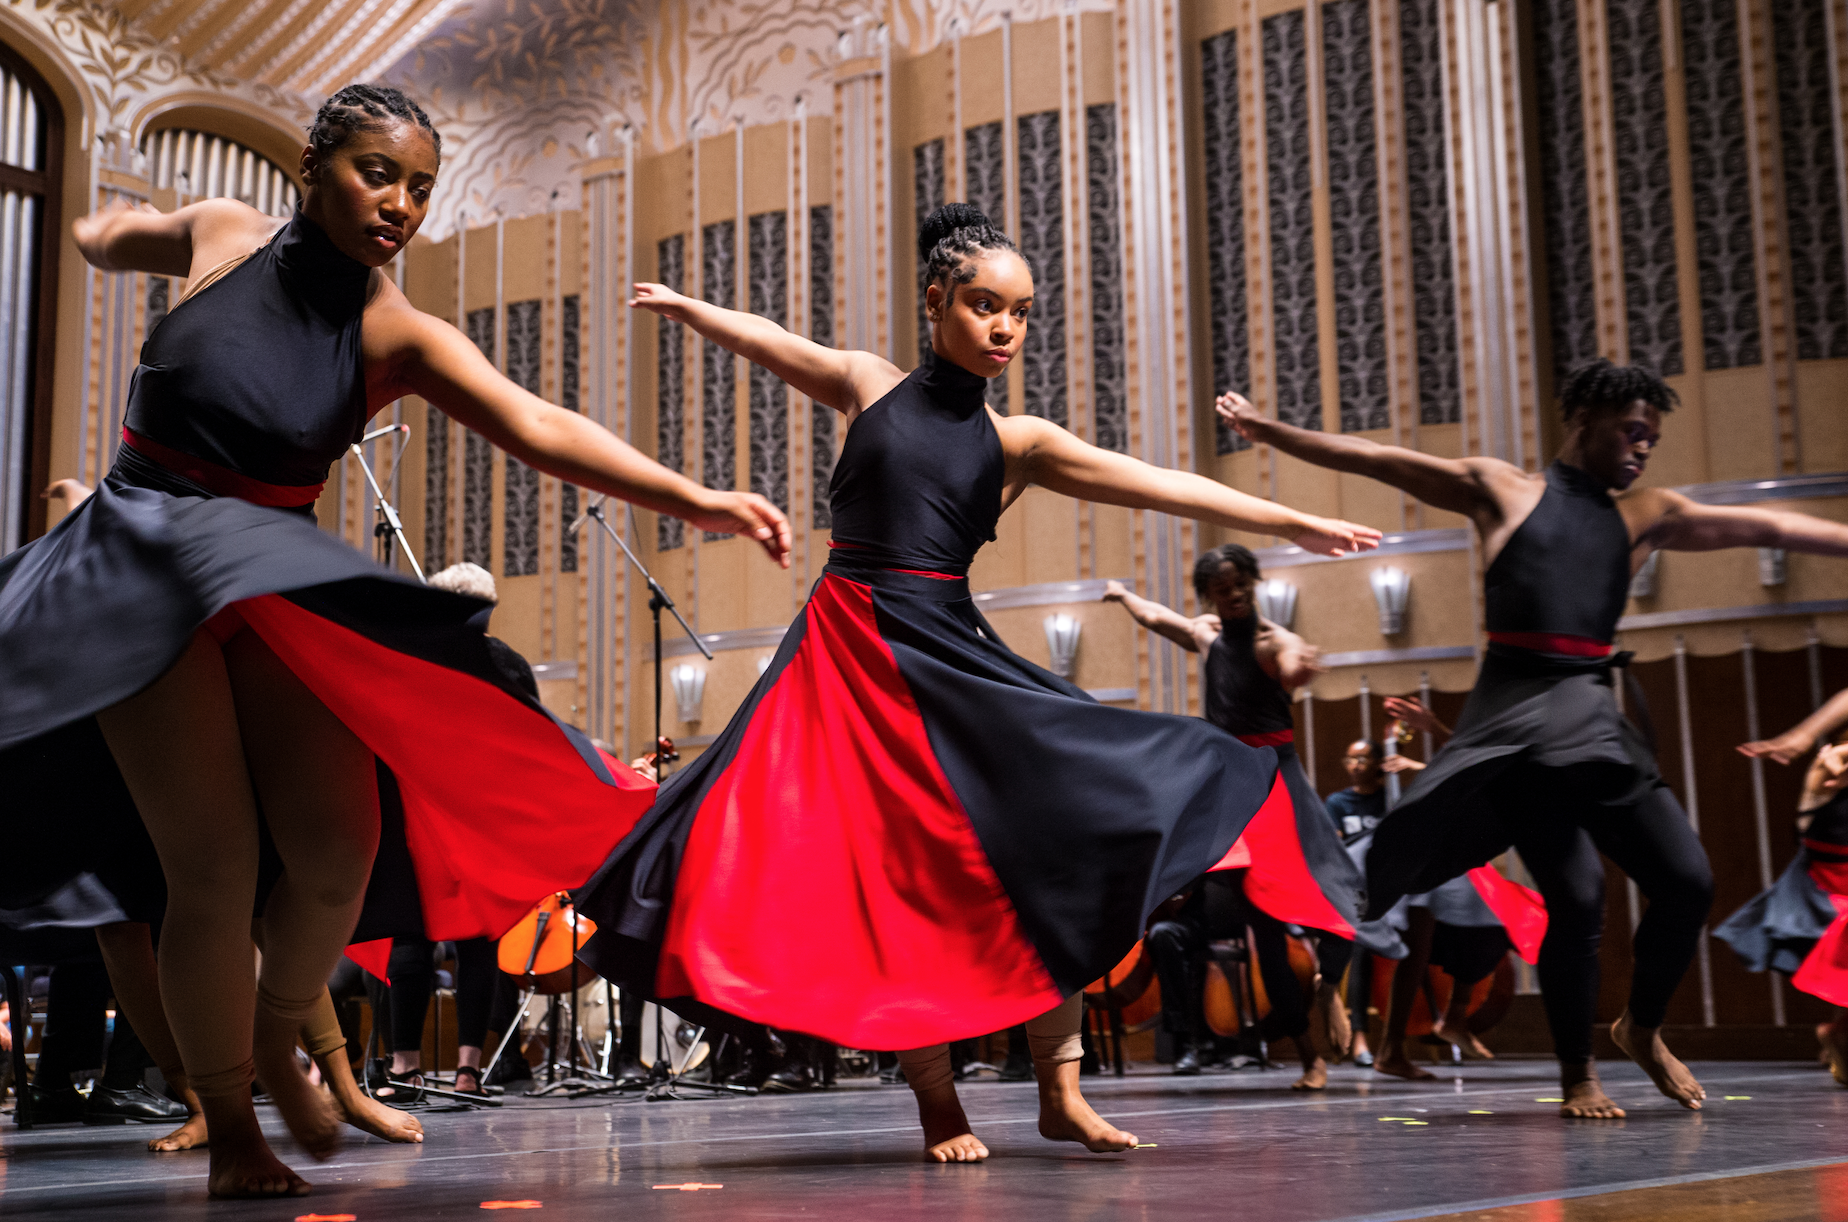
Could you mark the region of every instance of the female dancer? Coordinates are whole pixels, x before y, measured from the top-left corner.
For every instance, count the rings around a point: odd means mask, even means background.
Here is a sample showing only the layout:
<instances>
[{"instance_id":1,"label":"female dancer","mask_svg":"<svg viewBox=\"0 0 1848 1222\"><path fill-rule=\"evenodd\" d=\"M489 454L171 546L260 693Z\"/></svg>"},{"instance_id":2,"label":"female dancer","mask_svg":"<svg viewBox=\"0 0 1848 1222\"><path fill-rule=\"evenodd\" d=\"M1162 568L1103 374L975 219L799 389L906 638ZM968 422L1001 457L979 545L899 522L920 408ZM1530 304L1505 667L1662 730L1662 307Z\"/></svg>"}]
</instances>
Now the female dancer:
<instances>
[{"instance_id":1,"label":"female dancer","mask_svg":"<svg viewBox=\"0 0 1848 1222\"><path fill-rule=\"evenodd\" d=\"M1779 879L1715 929L1715 935L1728 942L1754 972L1775 969L1789 975L1792 985L1837 1006L1833 1021L1817 1031L1836 1083L1848 1087L1848 737L1820 747L1808 770L1798 808L1797 829L1802 847ZM1741 752L1787 762L1822 738L1832 737L1848 719L1848 692L1843 692L1798 726L1775 739L1742 745Z\"/></svg>"},{"instance_id":2,"label":"female dancer","mask_svg":"<svg viewBox=\"0 0 1848 1222\"><path fill-rule=\"evenodd\" d=\"M707 490L645 458L584 417L549 405L502 377L454 327L417 311L380 271L423 222L438 170L438 140L423 112L396 90L350 85L322 106L302 157L304 203L286 223L229 200L204 201L170 214L114 207L76 223L75 239L92 266L189 278L189 293L147 340L131 387L122 446L103 486L45 537L0 560L0 748L30 744L67 726L99 726L106 751L39 752L36 760L92 773L118 766L157 850L169 889L159 964L173 1032L212 1131L210 1190L219 1195L305 1194L309 1186L272 1156L258 1130L248 1088L254 1072L311 1154L330 1154L337 1121L294 1063L293 1044L354 926L379 831L375 755L399 778L429 933L441 939L500 934L541 894L582 882L649 800L653 787L603 763L585 740L500 676L474 618L481 602L395 577L315 527L310 509L329 468L381 405L419 395L535 468L719 531L748 534L781 559L787 523L761 497ZM255 980L248 937L257 874L259 801L285 868L267 906L268 946Z\"/></svg>"},{"instance_id":3,"label":"female dancer","mask_svg":"<svg viewBox=\"0 0 1848 1222\"><path fill-rule=\"evenodd\" d=\"M1032 273L1011 242L974 209L958 203L929 217L920 239L933 351L909 377L878 355L824 348L768 322L643 283L632 301L762 365L803 393L842 412L850 427L832 484L833 555L806 608L734 720L698 760L681 772L579 898L600 929L583 956L602 975L657 997L862 1048L898 1049L919 1103L930 1158L963 1162L987 1156L957 1105L945 1042L1027 1022L1040 1087L1042 1135L1105 1151L1135 1144L1090 1111L1078 1091L1079 990L1125 955L1155 907L1224 855L1274 786L1275 757L1197 719L1108 708L1006 649L970 601L966 570L1003 510L1029 486L1291 538L1318 553L1373 546L1377 532L1257 500L1190 473L1163 470L1087 445L1044 419L998 416L982 402L986 379L1003 373L1021 346L1034 296Z\"/></svg>"}]
</instances>

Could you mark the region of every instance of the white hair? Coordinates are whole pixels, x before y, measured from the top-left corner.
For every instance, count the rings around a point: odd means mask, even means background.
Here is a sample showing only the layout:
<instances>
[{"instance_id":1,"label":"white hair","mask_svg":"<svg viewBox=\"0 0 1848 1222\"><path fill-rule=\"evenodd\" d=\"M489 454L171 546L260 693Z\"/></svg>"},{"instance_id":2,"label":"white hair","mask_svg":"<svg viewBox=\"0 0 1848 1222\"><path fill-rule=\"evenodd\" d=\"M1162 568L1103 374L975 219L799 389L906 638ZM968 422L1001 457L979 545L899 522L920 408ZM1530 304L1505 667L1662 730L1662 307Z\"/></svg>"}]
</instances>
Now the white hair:
<instances>
[{"instance_id":1,"label":"white hair","mask_svg":"<svg viewBox=\"0 0 1848 1222\"><path fill-rule=\"evenodd\" d=\"M462 562L450 566L428 577L428 585L452 592L472 596L494 604L499 600L493 576L480 566L470 562Z\"/></svg>"}]
</instances>

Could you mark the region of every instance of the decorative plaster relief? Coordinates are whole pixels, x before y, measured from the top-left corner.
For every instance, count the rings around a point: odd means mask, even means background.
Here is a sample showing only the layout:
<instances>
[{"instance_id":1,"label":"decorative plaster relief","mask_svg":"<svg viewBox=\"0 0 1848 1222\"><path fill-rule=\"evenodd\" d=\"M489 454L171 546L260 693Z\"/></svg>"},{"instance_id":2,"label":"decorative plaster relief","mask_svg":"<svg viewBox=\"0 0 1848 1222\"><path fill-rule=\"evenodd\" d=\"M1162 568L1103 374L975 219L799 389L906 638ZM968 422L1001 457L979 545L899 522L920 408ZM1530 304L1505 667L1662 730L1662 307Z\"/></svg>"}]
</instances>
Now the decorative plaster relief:
<instances>
[{"instance_id":1,"label":"decorative plaster relief","mask_svg":"<svg viewBox=\"0 0 1848 1222\"><path fill-rule=\"evenodd\" d=\"M1608 0L1613 125L1630 360L1647 366L1664 375L1684 373L1672 186L1670 170L1659 0Z\"/></svg>"},{"instance_id":2,"label":"decorative plaster relief","mask_svg":"<svg viewBox=\"0 0 1848 1222\"><path fill-rule=\"evenodd\" d=\"M1273 325L1276 337L1276 416L1282 422L1311 430L1322 428L1312 182L1304 14L1298 10L1264 18L1262 28L1270 223Z\"/></svg>"},{"instance_id":3,"label":"decorative plaster relief","mask_svg":"<svg viewBox=\"0 0 1848 1222\"><path fill-rule=\"evenodd\" d=\"M750 489L787 511L789 475L789 427L788 386L763 366L753 363L749 367ZM749 217L749 311L785 327L788 321L788 266L787 211L773 211Z\"/></svg>"},{"instance_id":4,"label":"decorative plaster relief","mask_svg":"<svg viewBox=\"0 0 1848 1222\"><path fill-rule=\"evenodd\" d=\"M1052 110L1017 117L1019 223L1018 244L1034 275L1034 301L1031 317L1019 356L1023 369L1024 411L1068 427L1064 242L1060 121L1060 111Z\"/></svg>"},{"instance_id":5,"label":"decorative plaster relief","mask_svg":"<svg viewBox=\"0 0 1848 1222\"><path fill-rule=\"evenodd\" d=\"M1250 393L1249 337L1237 44L1237 30L1231 30L1202 41L1202 119L1210 337L1214 395L1230 390ZM1249 444L1215 416L1216 453L1222 455L1246 448Z\"/></svg>"},{"instance_id":6,"label":"decorative plaster relief","mask_svg":"<svg viewBox=\"0 0 1848 1222\"><path fill-rule=\"evenodd\" d=\"M539 573L539 472L510 455L506 459L503 526L504 536L503 572L506 576L529 575ZM540 394L540 365L542 302L537 299L506 304L506 376L534 395Z\"/></svg>"},{"instance_id":7,"label":"decorative plaster relief","mask_svg":"<svg viewBox=\"0 0 1848 1222\"><path fill-rule=\"evenodd\" d=\"M1086 157L1090 244L1089 251L1094 441L1099 447L1126 453L1129 443L1124 342L1121 212L1118 187L1117 116L1113 102L1086 107Z\"/></svg>"},{"instance_id":8,"label":"decorative plaster relief","mask_svg":"<svg viewBox=\"0 0 1848 1222\"><path fill-rule=\"evenodd\" d=\"M657 421L656 460L673 471L685 473L684 441L686 388L684 359L687 330L682 324L662 318L657 324ZM685 234L675 234L657 243L657 281L676 292L685 291ZM657 550L680 548L684 542L684 524L680 519L658 513Z\"/></svg>"},{"instance_id":9,"label":"decorative plaster relief","mask_svg":"<svg viewBox=\"0 0 1848 1222\"><path fill-rule=\"evenodd\" d=\"M1578 39L1578 16L1574 0L1534 0L1533 11L1542 191L1554 373L1556 382L1578 365L1598 355L1586 154Z\"/></svg>"},{"instance_id":10,"label":"decorative plaster relief","mask_svg":"<svg viewBox=\"0 0 1848 1222\"><path fill-rule=\"evenodd\" d=\"M1368 0L1336 0L1321 7L1326 104L1327 150L1341 428L1344 432L1390 428L1374 97Z\"/></svg>"},{"instance_id":11,"label":"decorative plaster relief","mask_svg":"<svg viewBox=\"0 0 1848 1222\"><path fill-rule=\"evenodd\" d=\"M1704 367L1711 370L1755 365L1763 361L1751 210L1750 158L1745 121L1736 0L1681 0L1681 41L1699 276Z\"/></svg>"},{"instance_id":12,"label":"decorative plaster relief","mask_svg":"<svg viewBox=\"0 0 1848 1222\"><path fill-rule=\"evenodd\" d=\"M1456 423L1462 418L1454 255L1451 239L1442 29L1437 0L1405 0L1399 11L1405 145L1405 182L1417 364L1419 423L1428 424Z\"/></svg>"},{"instance_id":13,"label":"decorative plaster relief","mask_svg":"<svg viewBox=\"0 0 1848 1222\"><path fill-rule=\"evenodd\" d=\"M1833 111L1836 96L1829 75L1830 50L1824 0L1778 0L1771 8L1774 31L1777 93L1797 357L1803 360L1830 359L1848 356L1848 269L1844 265L1842 214Z\"/></svg>"}]
</instances>

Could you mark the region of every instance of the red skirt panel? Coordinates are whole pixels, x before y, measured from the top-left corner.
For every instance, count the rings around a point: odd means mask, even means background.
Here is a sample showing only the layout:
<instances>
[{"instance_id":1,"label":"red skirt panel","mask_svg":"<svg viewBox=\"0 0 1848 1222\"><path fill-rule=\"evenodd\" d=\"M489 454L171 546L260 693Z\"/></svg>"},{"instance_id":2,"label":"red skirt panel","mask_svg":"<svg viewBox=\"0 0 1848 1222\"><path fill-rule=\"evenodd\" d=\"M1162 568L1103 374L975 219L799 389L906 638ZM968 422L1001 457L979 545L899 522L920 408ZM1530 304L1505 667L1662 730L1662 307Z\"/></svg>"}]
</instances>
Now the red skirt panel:
<instances>
[{"instance_id":1,"label":"red skirt panel","mask_svg":"<svg viewBox=\"0 0 1848 1222\"><path fill-rule=\"evenodd\" d=\"M1539 893L1506 877L1490 864L1467 871L1467 877L1479 896L1501 922L1520 957L1530 964L1537 963L1548 922L1547 910Z\"/></svg>"},{"instance_id":2,"label":"red skirt panel","mask_svg":"<svg viewBox=\"0 0 1848 1222\"><path fill-rule=\"evenodd\" d=\"M1354 939L1360 905L1361 875L1309 783L1292 746L1287 740L1270 744L1278 751L1279 771L1269 795L1240 838L1213 871L1249 867L1243 885L1247 897L1258 909L1281 921Z\"/></svg>"},{"instance_id":3,"label":"red skirt panel","mask_svg":"<svg viewBox=\"0 0 1848 1222\"><path fill-rule=\"evenodd\" d=\"M1812 861L1809 867L1810 876L1827 896L1837 913L1836 919L1829 925L1790 981L1794 987L1836 1005L1848 1007L1848 863Z\"/></svg>"}]
</instances>

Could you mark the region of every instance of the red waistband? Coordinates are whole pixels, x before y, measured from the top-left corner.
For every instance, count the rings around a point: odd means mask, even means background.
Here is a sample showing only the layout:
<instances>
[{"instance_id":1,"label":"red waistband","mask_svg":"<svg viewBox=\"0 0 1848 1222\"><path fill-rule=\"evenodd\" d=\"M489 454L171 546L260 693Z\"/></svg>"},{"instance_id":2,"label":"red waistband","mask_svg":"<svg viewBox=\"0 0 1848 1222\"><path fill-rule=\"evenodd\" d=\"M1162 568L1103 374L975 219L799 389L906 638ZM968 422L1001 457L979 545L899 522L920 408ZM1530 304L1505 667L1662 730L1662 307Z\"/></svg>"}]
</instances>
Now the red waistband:
<instances>
[{"instance_id":1,"label":"red waistband","mask_svg":"<svg viewBox=\"0 0 1848 1222\"><path fill-rule=\"evenodd\" d=\"M1586 658L1603 658L1615 651L1611 643L1574 635L1528 632L1505 632L1491 631L1487 635L1491 642L1539 652Z\"/></svg>"},{"instance_id":2,"label":"red waistband","mask_svg":"<svg viewBox=\"0 0 1848 1222\"><path fill-rule=\"evenodd\" d=\"M1294 744L1294 732L1288 729L1264 733L1235 735L1239 740L1249 746L1256 747L1277 746Z\"/></svg>"},{"instance_id":3,"label":"red waistband","mask_svg":"<svg viewBox=\"0 0 1848 1222\"><path fill-rule=\"evenodd\" d=\"M296 508L313 504L324 488L325 482L309 486L279 486L258 481L219 465L176 450L138 434L124 426L122 432L123 442L150 460L220 496L232 497L267 507Z\"/></svg>"}]
</instances>

